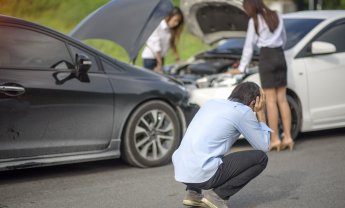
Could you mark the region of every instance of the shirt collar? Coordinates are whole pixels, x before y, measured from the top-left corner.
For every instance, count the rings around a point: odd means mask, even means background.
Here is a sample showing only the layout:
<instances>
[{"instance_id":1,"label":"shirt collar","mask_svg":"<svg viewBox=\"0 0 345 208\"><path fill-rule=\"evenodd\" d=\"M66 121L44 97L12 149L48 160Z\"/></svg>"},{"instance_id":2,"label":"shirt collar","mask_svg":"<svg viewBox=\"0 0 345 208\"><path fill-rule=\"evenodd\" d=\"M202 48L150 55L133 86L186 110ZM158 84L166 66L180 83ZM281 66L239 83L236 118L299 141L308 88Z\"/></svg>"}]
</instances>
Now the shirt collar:
<instances>
[{"instance_id":1,"label":"shirt collar","mask_svg":"<svg viewBox=\"0 0 345 208\"><path fill-rule=\"evenodd\" d=\"M239 99L235 98L230 98L232 99L228 99L228 101L233 102L239 103L240 104L246 106L246 105L242 103Z\"/></svg>"},{"instance_id":2,"label":"shirt collar","mask_svg":"<svg viewBox=\"0 0 345 208\"><path fill-rule=\"evenodd\" d=\"M162 29L167 30L165 29L170 29L165 19L161 22L161 25Z\"/></svg>"}]
</instances>

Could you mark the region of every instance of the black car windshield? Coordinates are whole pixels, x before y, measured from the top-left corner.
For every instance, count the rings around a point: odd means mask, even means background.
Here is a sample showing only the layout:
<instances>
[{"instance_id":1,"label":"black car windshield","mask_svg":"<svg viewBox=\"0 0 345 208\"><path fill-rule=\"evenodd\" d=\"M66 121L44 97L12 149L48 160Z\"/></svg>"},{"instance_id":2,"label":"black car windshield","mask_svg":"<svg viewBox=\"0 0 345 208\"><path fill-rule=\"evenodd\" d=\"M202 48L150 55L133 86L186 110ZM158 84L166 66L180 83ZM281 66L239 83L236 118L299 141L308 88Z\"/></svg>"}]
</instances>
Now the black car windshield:
<instances>
[{"instance_id":1,"label":"black car windshield","mask_svg":"<svg viewBox=\"0 0 345 208\"><path fill-rule=\"evenodd\" d=\"M245 41L245 37L235 37L237 38L232 38L221 41L218 47L211 50L210 51L210 52L217 53L230 53L236 55L241 55ZM254 55L258 55L258 53L259 49L255 46L254 51Z\"/></svg>"},{"instance_id":2,"label":"black car windshield","mask_svg":"<svg viewBox=\"0 0 345 208\"><path fill-rule=\"evenodd\" d=\"M323 20L321 19L292 19L288 18L290 19L284 19L284 23L286 30L287 37L287 41L285 46L285 50L287 50L293 47L308 33L317 25Z\"/></svg>"},{"instance_id":3,"label":"black car windshield","mask_svg":"<svg viewBox=\"0 0 345 208\"><path fill-rule=\"evenodd\" d=\"M232 38L230 39L226 40L228 41L221 42L218 48L218 49L223 51L233 49L239 48L243 48L244 42L245 42L245 38Z\"/></svg>"}]
</instances>

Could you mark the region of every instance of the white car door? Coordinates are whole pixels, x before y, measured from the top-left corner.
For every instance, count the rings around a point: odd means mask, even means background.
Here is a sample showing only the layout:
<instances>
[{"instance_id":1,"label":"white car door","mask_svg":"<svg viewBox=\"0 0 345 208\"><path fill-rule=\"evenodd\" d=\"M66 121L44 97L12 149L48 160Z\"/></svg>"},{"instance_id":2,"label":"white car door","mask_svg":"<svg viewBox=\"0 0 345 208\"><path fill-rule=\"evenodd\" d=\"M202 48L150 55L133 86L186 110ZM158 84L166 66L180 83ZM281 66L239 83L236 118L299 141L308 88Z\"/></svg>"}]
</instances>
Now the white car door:
<instances>
[{"instance_id":1,"label":"white car door","mask_svg":"<svg viewBox=\"0 0 345 208\"><path fill-rule=\"evenodd\" d=\"M314 55L303 57L305 63L307 75L309 103L309 106L313 129L319 129L342 126L345 124L345 83L344 79L345 77L345 41L344 37L345 31L345 19L334 23L318 34L309 47L310 49L312 43L316 41L320 41L333 44L337 49L334 53Z\"/></svg>"}]
</instances>

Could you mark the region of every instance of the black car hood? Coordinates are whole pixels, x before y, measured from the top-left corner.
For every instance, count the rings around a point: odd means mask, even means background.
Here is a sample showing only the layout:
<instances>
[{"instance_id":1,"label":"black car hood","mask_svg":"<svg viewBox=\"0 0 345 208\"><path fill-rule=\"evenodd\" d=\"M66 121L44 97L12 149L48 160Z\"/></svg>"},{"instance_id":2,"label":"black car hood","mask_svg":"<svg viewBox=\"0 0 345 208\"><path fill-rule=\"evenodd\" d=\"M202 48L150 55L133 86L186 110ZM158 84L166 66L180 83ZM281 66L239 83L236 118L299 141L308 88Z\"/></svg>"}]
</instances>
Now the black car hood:
<instances>
[{"instance_id":1,"label":"black car hood","mask_svg":"<svg viewBox=\"0 0 345 208\"><path fill-rule=\"evenodd\" d=\"M232 37L243 37L245 36L249 18L244 11L242 7L242 0L181 0L181 8L186 18L186 22L187 26L191 33L202 39L205 43L210 44L222 39Z\"/></svg>"},{"instance_id":2,"label":"black car hood","mask_svg":"<svg viewBox=\"0 0 345 208\"><path fill-rule=\"evenodd\" d=\"M131 61L135 59L140 49L156 27L158 26L161 21L173 8L173 6L170 0L112 0L92 13L82 20L70 34L71 36L81 40L88 39L104 39L112 41L122 46L128 53Z\"/></svg>"},{"instance_id":3,"label":"black car hood","mask_svg":"<svg viewBox=\"0 0 345 208\"><path fill-rule=\"evenodd\" d=\"M180 81L173 77L169 75L164 74L160 74L147 69L143 68L130 64L119 61L114 59L110 57L107 57L109 62L110 61L112 65L116 66L115 68L119 69L120 67L121 71L124 71L129 72L132 76L142 80L149 80L157 82L158 81L166 82L171 83L175 85L183 86L184 84ZM118 75L119 71L117 70L112 70L106 69L107 74L111 74Z\"/></svg>"}]
</instances>

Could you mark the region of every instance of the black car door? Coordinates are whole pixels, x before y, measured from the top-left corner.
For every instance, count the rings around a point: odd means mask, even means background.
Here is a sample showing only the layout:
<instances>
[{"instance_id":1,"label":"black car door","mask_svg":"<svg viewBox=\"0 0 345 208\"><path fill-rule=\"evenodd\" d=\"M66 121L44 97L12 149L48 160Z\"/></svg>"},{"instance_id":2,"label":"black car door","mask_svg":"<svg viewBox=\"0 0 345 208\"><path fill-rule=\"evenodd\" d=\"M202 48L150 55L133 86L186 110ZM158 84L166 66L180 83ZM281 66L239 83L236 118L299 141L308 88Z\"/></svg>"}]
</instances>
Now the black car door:
<instances>
[{"instance_id":1,"label":"black car door","mask_svg":"<svg viewBox=\"0 0 345 208\"><path fill-rule=\"evenodd\" d=\"M82 82L73 76L74 61L71 50L67 47L66 42L62 37L36 29L14 25L0 25L0 155L0 159L27 157L57 154L66 154L104 150L109 144L113 126L113 93L107 77L99 67L96 55L88 51L79 50L92 60L92 67L89 73L89 82Z\"/></svg>"}]
</instances>

